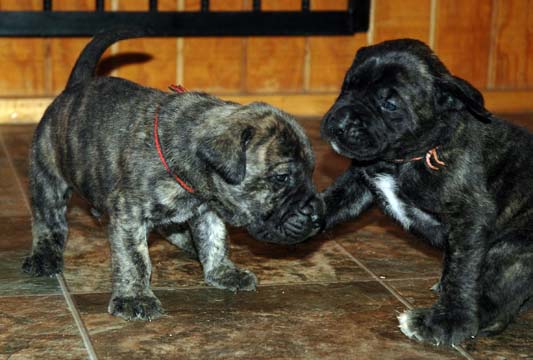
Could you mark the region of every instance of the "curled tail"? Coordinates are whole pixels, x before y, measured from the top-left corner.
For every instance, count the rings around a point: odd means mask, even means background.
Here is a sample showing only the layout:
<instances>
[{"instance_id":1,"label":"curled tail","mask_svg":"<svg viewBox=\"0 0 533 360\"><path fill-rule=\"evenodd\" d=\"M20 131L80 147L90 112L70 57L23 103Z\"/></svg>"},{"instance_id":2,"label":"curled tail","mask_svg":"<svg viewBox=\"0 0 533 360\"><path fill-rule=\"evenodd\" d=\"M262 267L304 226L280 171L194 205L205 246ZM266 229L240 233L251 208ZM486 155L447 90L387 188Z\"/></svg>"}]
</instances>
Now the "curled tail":
<instances>
[{"instance_id":1,"label":"curled tail","mask_svg":"<svg viewBox=\"0 0 533 360\"><path fill-rule=\"evenodd\" d=\"M85 47L81 53L71 73L66 86L68 88L77 84L93 78L95 75L97 65L102 55L109 46L120 40L145 36L150 34L150 30L136 27L128 27L126 28L118 28L97 33Z\"/></svg>"}]
</instances>

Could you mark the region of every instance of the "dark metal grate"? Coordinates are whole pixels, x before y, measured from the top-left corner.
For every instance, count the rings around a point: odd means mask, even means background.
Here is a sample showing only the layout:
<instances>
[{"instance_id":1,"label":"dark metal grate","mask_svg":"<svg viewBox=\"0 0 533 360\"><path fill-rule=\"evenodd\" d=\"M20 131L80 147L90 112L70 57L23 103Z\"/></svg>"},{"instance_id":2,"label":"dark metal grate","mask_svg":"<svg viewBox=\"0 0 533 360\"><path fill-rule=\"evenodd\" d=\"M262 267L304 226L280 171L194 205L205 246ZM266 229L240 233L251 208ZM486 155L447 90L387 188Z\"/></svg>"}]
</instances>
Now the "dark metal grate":
<instances>
[{"instance_id":1,"label":"dark metal grate","mask_svg":"<svg viewBox=\"0 0 533 360\"><path fill-rule=\"evenodd\" d=\"M53 0L43 0L43 11L0 11L0 36L10 36L27 37L31 36L50 37L91 36L102 29L132 24L149 27L151 31L151 36L264 36L287 35L346 35L368 30L370 0L349 0L346 11L311 11L311 0L301 0L301 11L261 11L261 0L253 0L252 11L210 11L209 0L201 0L201 10L197 12L178 12L158 11L158 0L148 0L149 10L145 12L105 11L105 0L95 0L95 11L53 11Z\"/></svg>"}]
</instances>

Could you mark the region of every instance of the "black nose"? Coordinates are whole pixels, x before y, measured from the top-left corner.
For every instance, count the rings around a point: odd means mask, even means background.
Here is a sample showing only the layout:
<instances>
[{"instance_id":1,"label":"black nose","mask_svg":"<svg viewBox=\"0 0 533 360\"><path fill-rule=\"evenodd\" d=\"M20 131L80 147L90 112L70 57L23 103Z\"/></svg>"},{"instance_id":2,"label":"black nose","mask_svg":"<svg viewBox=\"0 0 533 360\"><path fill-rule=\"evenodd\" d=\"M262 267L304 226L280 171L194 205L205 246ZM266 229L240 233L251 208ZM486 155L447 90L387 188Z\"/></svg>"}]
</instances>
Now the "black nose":
<instances>
[{"instance_id":1,"label":"black nose","mask_svg":"<svg viewBox=\"0 0 533 360\"><path fill-rule=\"evenodd\" d=\"M335 135L340 136L344 135L353 119L353 114L351 106L343 106L331 112L330 113L327 120L330 128Z\"/></svg>"},{"instance_id":2,"label":"black nose","mask_svg":"<svg viewBox=\"0 0 533 360\"><path fill-rule=\"evenodd\" d=\"M325 207L322 199L315 195L313 195L301 203L299 209L299 213L311 219L312 224L314 229L322 228L323 225L322 218L323 220L324 210Z\"/></svg>"}]
</instances>

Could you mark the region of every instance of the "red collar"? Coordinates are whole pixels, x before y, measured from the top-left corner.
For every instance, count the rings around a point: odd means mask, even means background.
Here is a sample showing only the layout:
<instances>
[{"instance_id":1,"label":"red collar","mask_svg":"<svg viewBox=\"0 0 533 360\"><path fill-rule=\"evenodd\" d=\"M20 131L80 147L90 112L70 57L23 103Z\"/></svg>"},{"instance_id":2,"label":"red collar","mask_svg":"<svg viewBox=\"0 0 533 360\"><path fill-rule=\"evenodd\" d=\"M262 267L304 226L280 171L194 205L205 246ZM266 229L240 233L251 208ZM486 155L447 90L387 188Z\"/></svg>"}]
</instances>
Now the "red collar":
<instances>
[{"instance_id":1,"label":"red collar","mask_svg":"<svg viewBox=\"0 0 533 360\"><path fill-rule=\"evenodd\" d=\"M438 146L429 150L428 150L425 156L415 157L408 160L404 159L396 159L392 162L401 163L415 161L425 159L425 163L427 166L429 168L436 171L440 170L439 165L442 166L446 166L446 163L439 159L437 151L438 147ZM437 165L437 166L433 165L432 160L432 158Z\"/></svg>"},{"instance_id":2,"label":"red collar","mask_svg":"<svg viewBox=\"0 0 533 360\"><path fill-rule=\"evenodd\" d=\"M178 93L182 93L187 92L187 89L181 85L171 84L170 86L169 84L169 89L174 92Z\"/></svg>"},{"instance_id":3,"label":"red collar","mask_svg":"<svg viewBox=\"0 0 533 360\"><path fill-rule=\"evenodd\" d=\"M191 187L183 180L179 176L172 172L165 159L161 145L159 139L158 129L159 117L159 106L155 112L154 121L154 135L155 145L160 159L165 168L170 175L174 176L175 180L179 183L181 187L190 193L194 193L196 191ZM186 89L180 85L171 85L170 89L175 92L182 93L186 91Z\"/></svg>"}]
</instances>

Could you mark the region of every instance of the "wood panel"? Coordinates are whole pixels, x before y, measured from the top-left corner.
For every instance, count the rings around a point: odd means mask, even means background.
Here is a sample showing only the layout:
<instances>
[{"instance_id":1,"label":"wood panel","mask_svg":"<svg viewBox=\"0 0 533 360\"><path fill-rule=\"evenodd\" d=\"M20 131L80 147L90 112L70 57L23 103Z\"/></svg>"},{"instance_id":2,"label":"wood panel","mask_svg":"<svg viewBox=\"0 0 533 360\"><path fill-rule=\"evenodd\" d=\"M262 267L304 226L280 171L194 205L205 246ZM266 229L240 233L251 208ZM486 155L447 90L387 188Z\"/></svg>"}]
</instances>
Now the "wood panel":
<instances>
[{"instance_id":1,"label":"wood panel","mask_svg":"<svg viewBox=\"0 0 533 360\"><path fill-rule=\"evenodd\" d=\"M493 50L491 54L491 76L489 86L493 88L503 89L522 88L532 85L531 80L533 80L533 33L530 28L533 21L533 0L495 0L494 22L493 35Z\"/></svg>"},{"instance_id":2,"label":"wood panel","mask_svg":"<svg viewBox=\"0 0 533 360\"><path fill-rule=\"evenodd\" d=\"M490 43L492 7L492 1L482 0L443 0L438 2L435 41L435 51L452 73L469 81L477 87L483 88L487 87L488 71L488 64Z\"/></svg>"},{"instance_id":3,"label":"wood panel","mask_svg":"<svg viewBox=\"0 0 533 360\"><path fill-rule=\"evenodd\" d=\"M322 93L318 94L283 94L285 95L273 94L223 95L222 98L244 104L254 101L263 101L269 103L297 116L314 117L321 117L331 106L337 96L337 93ZM52 100L52 97L40 98L0 98L0 124L13 123L36 123ZM482 92L488 109L495 113L528 112L533 112L533 90L516 91L496 90Z\"/></svg>"},{"instance_id":4,"label":"wood panel","mask_svg":"<svg viewBox=\"0 0 533 360\"><path fill-rule=\"evenodd\" d=\"M373 4L374 8L374 32L372 38L372 43L377 43L386 40L402 38L413 38L418 39L427 43L429 41L430 21L430 0L374 0Z\"/></svg>"},{"instance_id":5,"label":"wood panel","mask_svg":"<svg viewBox=\"0 0 533 360\"><path fill-rule=\"evenodd\" d=\"M47 43L44 39L36 38L0 38L0 63L3 69L0 79L0 96L14 96L37 95L43 95L47 93L45 71L49 47ZM0 3L0 10L22 11L37 10L42 9L42 1L34 0L2 0Z\"/></svg>"},{"instance_id":6,"label":"wood panel","mask_svg":"<svg viewBox=\"0 0 533 360\"><path fill-rule=\"evenodd\" d=\"M167 85L179 79L186 87L222 94L243 94L249 92L254 94L299 93L336 93L357 49L367 44L367 37L373 42L402 37L413 37L428 42L433 28L434 47L437 53L453 73L468 80L481 89L498 89L513 91L533 88L533 0L373 0L373 21L371 34L358 34L354 36L318 37L188 38L183 39L167 38L125 40L113 49L121 61L126 53L143 53L154 57L145 63L113 63L120 66L114 74L151 86L166 89ZM5 70L0 78L0 96L39 96L56 94L62 90L73 65L88 38L75 39L69 38L44 39L36 38L0 38L0 62ZM41 10L43 0L0 0L0 10ZM160 0L159 9L197 11L200 7L200 0ZM93 10L95 0L54 0L54 10ZM215 10L249 10L253 0L211 0L211 8ZM263 10L299 10L302 0L263 0ZM148 10L148 0L106 0L108 10L114 3L121 10ZM347 0L311 0L312 10L346 9ZM434 27L431 23L431 4L436 4Z\"/></svg>"},{"instance_id":7,"label":"wood panel","mask_svg":"<svg viewBox=\"0 0 533 360\"><path fill-rule=\"evenodd\" d=\"M529 89L533 88L533 17L533 13L532 6L533 0L528 0L528 23L526 24L527 32L528 43L527 47L526 64L526 82Z\"/></svg>"},{"instance_id":8,"label":"wood panel","mask_svg":"<svg viewBox=\"0 0 533 360\"><path fill-rule=\"evenodd\" d=\"M199 0L178 0L182 3L184 3L183 8L187 11L196 11L200 10L201 6L201 1Z\"/></svg>"},{"instance_id":9,"label":"wood panel","mask_svg":"<svg viewBox=\"0 0 533 360\"><path fill-rule=\"evenodd\" d=\"M153 57L148 61L142 64L135 62L123 64L116 73L119 76L139 83L144 85L166 90L168 86L176 81L176 75L177 43L175 38L142 38L122 41L118 45L116 55L120 55L119 60L120 63L128 59L140 59L138 55L142 54ZM148 9L148 0L120 0L118 3L118 9L122 11L136 11ZM159 0L159 10L164 11L175 11L177 8L177 0Z\"/></svg>"},{"instance_id":10,"label":"wood panel","mask_svg":"<svg viewBox=\"0 0 533 360\"><path fill-rule=\"evenodd\" d=\"M306 50L305 37L280 37L250 37L248 41L245 68L246 79L245 90L251 92L262 92L266 93L283 92L301 92L304 88L304 66ZM262 0L262 9L271 11L282 10L297 10L301 9L301 0Z\"/></svg>"},{"instance_id":11,"label":"wood panel","mask_svg":"<svg viewBox=\"0 0 533 360\"><path fill-rule=\"evenodd\" d=\"M242 69L244 56L244 47L245 41L241 38L232 37L216 38L211 37L207 38L198 38L184 38L183 59L184 57L184 70L183 77L185 86L190 89L197 89L210 92L235 93L242 91L244 78ZM251 5L246 5L244 0L212 0L210 3L210 9L217 11L237 11L245 9L251 9ZM185 10L190 11L198 10L200 6L198 1L186 1Z\"/></svg>"},{"instance_id":12,"label":"wood panel","mask_svg":"<svg viewBox=\"0 0 533 360\"><path fill-rule=\"evenodd\" d=\"M53 10L64 11L80 11L95 10L95 6L96 0L53 0Z\"/></svg>"},{"instance_id":13,"label":"wood panel","mask_svg":"<svg viewBox=\"0 0 533 360\"><path fill-rule=\"evenodd\" d=\"M42 0L0 0L0 10L17 11L24 11L41 10L43 4Z\"/></svg>"},{"instance_id":14,"label":"wood panel","mask_svg":"<svg viewBox=\"0 0 533 360\"><path fill-rule=\"evenodd\" d=\"M62 91L65 86L71 71L84 46L91 40L85 36L84 38L53 38L49 40L51 49L49 67L47 70L51 73L51 91L56 94ZM53 10L66 11L86 11L95 9L95 0L54 0L53 5Z\"/></svg>"},{"instance_id":15,"label":"wood panel","mask_svg":"<svg viewBox=\"0 0 533 360\"><path fill-rule=\"evenodd\" d=\"M367 36L365 32L351 36L325 36L309 37L308 43L310 67L308 86L309 91L325 92L329 91L338 92L340 88L346 72L352 62L356 52L359 48L367 44ZM345 10L348 5L346 0L315 0L311 2L312 10Z\"/></svg>"}]
</instances>

